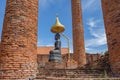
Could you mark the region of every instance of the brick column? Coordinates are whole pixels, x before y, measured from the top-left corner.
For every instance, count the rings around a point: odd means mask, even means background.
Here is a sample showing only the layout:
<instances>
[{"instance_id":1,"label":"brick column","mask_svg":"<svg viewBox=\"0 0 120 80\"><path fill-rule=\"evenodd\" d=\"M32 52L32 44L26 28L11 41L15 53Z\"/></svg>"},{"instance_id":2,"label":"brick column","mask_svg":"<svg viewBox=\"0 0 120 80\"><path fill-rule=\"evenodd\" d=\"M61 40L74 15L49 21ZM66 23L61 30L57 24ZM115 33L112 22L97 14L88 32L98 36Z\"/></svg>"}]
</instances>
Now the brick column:
<instances>
[{"instance_id":1,"label":"brick column","mask_svg":"<svg viewBox=\"0 0 120 80\"><path fill-rule=\"evenodd\" d=\"M120 76L120 0L102 0L102 4L104 19L105 26L107 38L108 46L108 50L110 58L109 57L110 61L111 67L113 71L115 74Z\"/></svg>"},{"instance_id":2,"label":"brick column","mask_svg":"<svg viewBox=\"0 0 120 80\"><path fill-rule=\"evenodd\" d=\"M80 1L82 0L71 0L72 8L72 22L73 28L72 26L73 34L73 46L74 54L74 58L78 63L79 67L82 67L85 63L86 65L86 57L85 53L84 38L84 32L82 22L82 13L81 6L81 2Z\"/></svg>"},{"instance_id":3,"label":"brick column","mask_svg":"<svg viewBox=\"0 0 120 80\"><path fill-rule=\"evenodd\" d=\"M7 0L7 2L5 16L3 28L2 35L1 46L0 63L0 79L3 80L20 80L18 79L25 80L23 79L28 80L29 77L35 77L37 69L37 34L38 16L38 0Z\"/></svg>"}]
</instances>

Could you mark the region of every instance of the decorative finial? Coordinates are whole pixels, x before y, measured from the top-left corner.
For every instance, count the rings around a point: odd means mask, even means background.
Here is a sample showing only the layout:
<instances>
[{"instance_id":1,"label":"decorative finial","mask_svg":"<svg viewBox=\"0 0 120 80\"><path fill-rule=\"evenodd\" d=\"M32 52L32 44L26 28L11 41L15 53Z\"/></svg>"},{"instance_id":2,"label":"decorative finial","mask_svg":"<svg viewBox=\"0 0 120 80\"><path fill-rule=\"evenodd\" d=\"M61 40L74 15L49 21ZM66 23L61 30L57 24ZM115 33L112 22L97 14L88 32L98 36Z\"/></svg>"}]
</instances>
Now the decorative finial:
<instances>
[{"instance_id":1,"label":"decorative finial","mask_svg":"<svg viewBox=\"0 0 120 80\"><path fill-rule=\"evenodd\" d=\"M60 33L64 31L65 30L64 25L62 25L59 21L58 15L56 13L56 21L54 25L52 26L51 31L51 32L56 33Z\"/></svg>"}]
</instances>

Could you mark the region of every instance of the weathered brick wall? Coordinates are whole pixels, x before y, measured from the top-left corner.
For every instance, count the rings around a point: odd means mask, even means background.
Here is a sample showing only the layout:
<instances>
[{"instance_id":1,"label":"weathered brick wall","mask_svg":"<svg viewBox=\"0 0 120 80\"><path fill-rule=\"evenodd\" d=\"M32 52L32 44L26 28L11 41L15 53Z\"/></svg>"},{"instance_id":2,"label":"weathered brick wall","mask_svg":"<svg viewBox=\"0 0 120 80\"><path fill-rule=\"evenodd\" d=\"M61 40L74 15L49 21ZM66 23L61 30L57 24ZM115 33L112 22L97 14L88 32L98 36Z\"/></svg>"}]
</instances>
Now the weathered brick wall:
<instances>
[{"instance_id":1,"label":"weathered brick wall","mask_svg":"<svg viewBox=\"0 0 120 80\"><path fill-rule=\"evenodd\" d=\"M42 67L46 65L44 64L47 63L49 59L49 54L38 54L37 57L38 67ZM68 57L67 54L66 55L62 55L63 57L63 62L66 62L68 58L66 57Z\"/></svg>"},{"instance_id":2,"label":"weathered brick wall","mask_svg":"<svg viewBox=\"0 0 120 80\"><path fill-rule=\"evenodd\" d=\"M45 63L48 62L49 58L49 52L52 50L54 50L54 47L50 46L49 47L41 46L37 48L37 57L38 67L46 66L45 65ZM66 55L68 52L68 48L61 48L61 53L62 55ZM64 59L64 56L63 57Z\"/></svg>"},{"instance_id":3,"label":"weathered brick wall","mask_svg":"<svg viewBox=\"0 0 120 80\"><path fill-rule=\"evenodd\" d=\"M113 71L115 74L120 76L120 0L102 0L102 6L104 18L106 32L108 45L108 50L110 58L108 59L110 59L111 67Z\"/></svg>"},{"instance_id":4,"label":"weathered brick wall","mask_svg":"<svg viewBox=\"0 0 120 80\"><path fill-rule=\"evenodd\" d=\"M40 54L44 54L42 55L46 54L49 54L50 51L55 49L54 48L53 46L41 46L37 48L37 53ZM68 48L61 48L61 54L67 54L68 52Z\"/></svg>"},{"instance_id":5,"label":"weathered brick wall","mask_svg":"<svg viewBox=\"0 0 120 80\"><path fill-rule=\"evenodd\" d=\"M41 67L45 67L45 65L48 61L49 57L49 54L38 54L37 57L38 67L40 68ZM100 59L100 54L86 54L86 58L87 64L90 64L95 63L93 62ZM62 55L63 57L63 62L66 63L67 63L68 59L68 54L64 54ZM71 60L73 63L73 54L71 54ZM71 68L73 66L74 68L74 65L71 64ZM67 65L66 64L66 66L67 66Z\"/></svg>"},{"instance_id":6,"label":"weathered brick wall","mask_svg":"<svg viewBox=\"0 0 120 80\"><path fill-rule=\"evenodd\" d=\"M34 76L36 75L37 67L37 32L38 14L38 0L7 0L7 2L5 16L3 28L2 35L1 46L0 63L0 79L3 80L13 80L24 79L28 80L29 77Z\"/></svg>"},{"instance_id":7,"label":"weathered brick wall","mask_svg":"<svg viewBox=\"0 0 120 80\"><path fill-rule=\"evenodd\" d=\"M88 64L93 63L95 61L99 59L100 59L100 54L86 54L87 65Z\"/></svg>"},{"instance_id":8,"label":"weathered brick wall","mask_svg":"<svg viewBox=\"0 0 120 80\"><path fill-rule=\"evenodd\" d=\"M80 67L84 65L85 64L86 64L85 48L84 43L84 32L82 22L82 13L81 6L81 2L80 1L82 0L71 0L72 6L72 22L73 28L72 26L73 34L73 44L74 54L74 58L78 63L78 64Z\"/></svg>"},{"instance_id":9,"label":"weathered brick wall","mask_svg":"<svg viewBox=\"0 0 120 80\"><path fill-rule=\"evenodd\" d=\"M49 58L49 54L38 54L37 57L38 67L40 68L41 67L45 67L45 64L48 62ZM62 54L64 64L65 63L68 61L68 54ZM71 60L72 58L72 53L71 55ZM71 64L71 66L72 66L72 65Z\"/></svg>"},{"instance_id":10,"label":"weathered brick wall","mask_svg":"<svg viewBox=\"0 0 120 80\"><path fill-rule=\"evenodd\" d=\"M49 58L49 55L47 54L42 55L44 54L40 55L39 53L37 56L38 67L41 68L39 67L44 67L46 62L48 62Z\"/></svg>"}]
</instances>

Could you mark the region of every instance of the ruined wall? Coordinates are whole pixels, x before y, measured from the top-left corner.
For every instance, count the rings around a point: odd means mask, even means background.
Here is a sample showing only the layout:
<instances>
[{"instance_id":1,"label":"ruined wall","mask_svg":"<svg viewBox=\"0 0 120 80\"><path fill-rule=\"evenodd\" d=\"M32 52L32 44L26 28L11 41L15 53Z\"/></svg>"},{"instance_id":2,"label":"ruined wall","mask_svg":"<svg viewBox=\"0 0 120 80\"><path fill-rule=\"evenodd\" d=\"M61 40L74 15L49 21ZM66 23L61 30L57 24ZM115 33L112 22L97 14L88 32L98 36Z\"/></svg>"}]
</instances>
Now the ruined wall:
<instances>
[{"instance_id":1,"label":"ruined wall","mask_svg":"<svg viewBox=\"0 0 120 80\"><path fill-rule=\"evenodd\" d=\"M85 53L84 38L84 32L82 22L82 13L81 6L81 2L80 1L82 0L71 0L72 10L72 24L73 38L73 44L74 58L76 62L77 60L79 67L81 67L86 64L86 57Z\"/></svg>"},{"instance_id":2,"label":"ruined wall","mask_svg":"<svg viewBox=\"0 0 120 80\"><path fill-rule=\"evenodd\" d=\"M106 31L108 46L109 58L111 66L112 69L115 74L120 76L120 0L102 0L102 6L104 18L105 27Z\"/></svg>"},{"instance_id":3,"label":"ruined wall","mask_svg":"<svg viewBox=\"0 0 120 80\"><path fill-rule=\"evenodd\" d=\"M54 48L53 46L39 46L37 49L37 54L44 54L42 55L47 54L49 54L50 51L55 49ZM67 54L68 52L68 48L61 48L61 54Z\"/></svg>"},{"instance_id":4,"label":"ruined wall","mask_svg":"<svg viewBox=\"0 0 120 80\"><path fill-rule=\"evenodd\" d=\"M87 52L86 56L87 64L93 63L94 61L99 60L101 55L99 54L88 54Z\"/></svg>"},{"instance_id":5,"label":"ruined wall","mask_svg":"<svg viewBox=\"0 0 120 80\"><path fill-rule=\"evenodd\" d=\"M38 0L7 0L7 4L6 7L4 23L3 27L1 43L1 47L0 62L0 79L3 80L19 80L17 79L25 80L23 79L28 80L29 77L35 77L37 69L37 33L38 15Z\"/></svg>"},{"instance_id":6,"label":"ruined wall","mask_svg":"<svg viewBox=\"0 0 120 80\"><path fill-rule=\"evenodd\" d=\"M48 62L49 56L49 54L38 54L37 57L38 66L39 68L44 67L46 62ZM99 60L101 55L99 54L86 54L86 58L87 64L91 64L90 65L94 63L94 61ZM63 58L63 62L65 62L65 64L68 60L68 54L62 54ZM75 54L71 54L71 60L73 60L73 55ZM71 68L73 66L75 66L71 64ZM67 66L67 65L66 64L66 66Z\"/></svg>"},{"instance_id":7,"label":"ruined wall","mask_svg":"<svg viewBox=\"0 0 120 80\"><path fill-rule=\"evenodd\" d=\"M45 63L48 62L49 58L49 54L50 50L53 50L55 48L51 46L47 47L43 46L41 46L37 48L37 57L38 67L42 67L45 66ZM63 61L64 59L64 55L67 55L68 53L68 48L61 48L61 53L63 56Z\"/></svg>"},{"instance_id":8,"label":"ruined wall","mask_svg":"<svg viewBox=\"0 0 120 80\"><path fill-rule=\"evenodd\" d=\"M47 54L43 54L45 55L41 54L43 55L38 54L37 57L38 66L39 68L45 66L45 63L48 62L49 58L49 55Z\"/></svg>"}]
</instances>

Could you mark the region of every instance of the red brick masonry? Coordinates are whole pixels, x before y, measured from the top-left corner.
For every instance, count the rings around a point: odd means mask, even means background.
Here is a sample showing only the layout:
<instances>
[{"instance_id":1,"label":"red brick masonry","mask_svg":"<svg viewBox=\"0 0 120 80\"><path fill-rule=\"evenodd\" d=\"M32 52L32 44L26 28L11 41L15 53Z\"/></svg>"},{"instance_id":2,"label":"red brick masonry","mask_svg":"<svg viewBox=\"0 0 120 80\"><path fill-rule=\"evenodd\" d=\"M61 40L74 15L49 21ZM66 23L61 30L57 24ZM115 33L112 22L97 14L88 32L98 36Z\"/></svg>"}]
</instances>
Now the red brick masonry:
<instances>
[{"instance_id":1,"label":"red brick masonry","mask_svg":"<svg viewBox=\"0 0 120 80\"><path fill-rule=\"evenodd\" d=\"M71 1L72 5L72 23L73 37L73 48L74 52L73 50L74 54L74 58L76 62L77 60L79 67L81 67L86 64L86 57L85 53L84 38L84 32L82 22L82 15L81 4L81 0L71 0L72 2Z\"/></svg>"},{"instance_id":2,"label":"red brick masonry","mask_svg":"<svg viewBox=\"0 0 120 80\"><path fill-rule=\"evenodd\" d=\"M7 0L5 15L4 23L3 27L1 43L1 47L0 62L0 79L3 80L16 80L20 79L22 80L26 79L27 80L31 77L35 77L36 76L37 68L37 34L38 16L38 0Z\"/></svg>"},{"instance_id":3,"label":"red brick masonry","mask_svg":"<svg viewBox=\"0 0 120 80\"><path fill-rule=\"evenodd\" d=\"M111 67L114 73L118 76L119 75L120 77L120 0L102 0L102 4L104 19L106 32L108 45L108 49L110 57L109 59L110 61Z\"/></svg>"},{"instance_id":4,"label":"red brick masonry","mask_svg":"<svg viewBox=\"0 0 120 80\"><path fill-rule=\"evenodd\" d=\"M37 62L38 62L38 65L39 67L45 66L48 61L49 58L49 51L54 49L54 47L50 46L50 47L40 46L40 47L39 46L37 51L38 51L38 54L37 54ZM75 61L73 61L73 54L71 54L71 60L72 60L72 62L74 62L75 63L67 62L68 59L68 54L67 53L68 52L68 48L63 48L61 50L62 51L62 55L63 55L63 61L64 63L61 63L64 64L63 66L66 68L67 67L67 68L76 68L76 62ZM86 54L86 60L87 60L87 63L91 64L90 63L92 63L97 60L100 59L100 54L90 54L88 53ZM50 64L50 63L47 63ZM67 63L69 63L67 64ZM66 63L67 62L67 63ZM65 63L65 64L64 63ZM52 66L52 65L51 66ZM69 67L70 66L70 67ZM63 67L62 67L63 68Z\"/></svg>"},{"instance_id":5,"label":"red brick masonry","mask_svg":"<svg viewBox=\"0 0 120 80\"><path fill-rule=\"evenodd\" d=\"M43 53L43 55L47 54L48 55L50 51L50 50L54 50L54 47L52 46L41 46L37 48L37 53L42 55ZM67 54L68 52L68 48L61 48L61 54Z\"/></svg>"}]
</instances>

